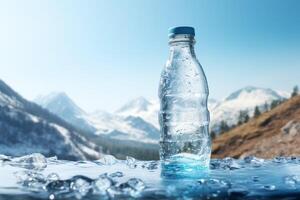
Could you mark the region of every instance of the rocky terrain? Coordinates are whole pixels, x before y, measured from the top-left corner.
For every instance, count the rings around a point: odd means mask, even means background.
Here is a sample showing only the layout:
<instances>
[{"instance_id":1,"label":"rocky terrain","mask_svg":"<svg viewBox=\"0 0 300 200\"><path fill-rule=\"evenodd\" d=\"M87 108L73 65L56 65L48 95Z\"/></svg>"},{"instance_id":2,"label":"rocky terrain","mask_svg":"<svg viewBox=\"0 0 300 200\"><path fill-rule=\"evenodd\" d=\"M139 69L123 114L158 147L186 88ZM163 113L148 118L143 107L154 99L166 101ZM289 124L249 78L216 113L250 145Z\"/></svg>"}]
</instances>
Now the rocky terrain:
<instances>
[{"instance_id":1,"label":"rocky terrain","mask_svg":"<svg viewBox=\"0 0 300 200\"><path fill-rule=\"evenodd\" d=\"M221 135L214 140L213 145L213 157L221 158L231 156L229 157L239 158L251 155L264 158L272 158L276 156L300 156L300 97L299 95L288 100L271 110L262 114L256 118L252 118L249 122L235 128Z\"/></svg>"}]
</instances>

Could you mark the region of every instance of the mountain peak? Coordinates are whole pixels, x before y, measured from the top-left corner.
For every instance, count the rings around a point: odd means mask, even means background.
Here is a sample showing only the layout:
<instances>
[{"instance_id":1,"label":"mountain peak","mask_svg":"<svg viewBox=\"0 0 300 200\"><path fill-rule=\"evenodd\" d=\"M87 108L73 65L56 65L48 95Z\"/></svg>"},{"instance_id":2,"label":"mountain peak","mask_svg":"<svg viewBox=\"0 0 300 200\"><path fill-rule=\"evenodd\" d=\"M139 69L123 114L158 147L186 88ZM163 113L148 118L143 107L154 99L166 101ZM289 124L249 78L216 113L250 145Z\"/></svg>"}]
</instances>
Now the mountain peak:
<instances>
[{"instance_id":1,"label":"mountain peak","mask_svg":"<svg viewBox=\"0 0 300 200\"><path fill-rule=\"evenodd\" d=\"M52 92L46 95L40 95L35 99L39 100L44 99L42 100L52 101L54 99L68 99L68 100L70 99L66 93L62 91L54 91L56 92Z\"/></svg>"},{"instance_id":2,"label":"mountain peak","mask_svg":"<svg viewBox=\"0 0 300 200\"><path fill-rule=\"evenodd\" d=\"M55 113L62 113L60 112L67 113L73 113L77 115L80 115L84 113L84 111L74 103L72 99L64 92L53 92L51 93L43 96L43 95L38 96L34 101L43 107L48 109Z\"/></svg>"},{"instance_id":3,"label":"mountain peak","mask_svg":"<svg viewBox=\"0 0 300 200\"><path fill-rule=\"evenodd\" d=\"M132 100L127 103L122 107L118 110L117 109L117 113L120 113L125 112L131 110L147 111L149 106L153 104L148 101L148 100L143 97L139 97L137 98Z\"/></svg>"},{"instance_id":4,"label":"mountain peak","mask_svg":"<svg viewBox=\"0 0 300 200\"><path fill-rule=\"evenodd\" d=\"M228 96L225 100L226 101L234 100L238 98L242 95L246 95L250 97L250 96L255 95L253 96L259 95L263 95L272 96L279 99L284 98L275 91L271 89L267 88L263 88L251 86L247 86L245 87L240 89L234 92Z\"/></svg>"}]
</instances>

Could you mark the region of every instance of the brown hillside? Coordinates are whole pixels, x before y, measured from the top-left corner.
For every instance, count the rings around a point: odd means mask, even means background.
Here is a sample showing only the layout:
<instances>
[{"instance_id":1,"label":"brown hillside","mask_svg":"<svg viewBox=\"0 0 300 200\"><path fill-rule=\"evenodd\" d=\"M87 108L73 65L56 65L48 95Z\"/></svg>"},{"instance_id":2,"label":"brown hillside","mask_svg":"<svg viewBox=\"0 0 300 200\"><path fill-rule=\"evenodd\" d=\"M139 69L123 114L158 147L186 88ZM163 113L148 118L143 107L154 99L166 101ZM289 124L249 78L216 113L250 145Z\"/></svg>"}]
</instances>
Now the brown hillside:
<instances>
[{"instance_id":1,"label":"brown hillside","mask_svg":"<svg viewBox=\"0 0 300 200\"><path fill-rule=\"evenodd\" d=\"M236 158L252 155L264 158L272 158L275 156L300 156L300 96L296 96L268 112L264 113L260 116L252 119L247 123L237 127L223 134L215 139L213 143L213 157L217 158L221 158L229 156Z\"/></svg>"}]
</instances>

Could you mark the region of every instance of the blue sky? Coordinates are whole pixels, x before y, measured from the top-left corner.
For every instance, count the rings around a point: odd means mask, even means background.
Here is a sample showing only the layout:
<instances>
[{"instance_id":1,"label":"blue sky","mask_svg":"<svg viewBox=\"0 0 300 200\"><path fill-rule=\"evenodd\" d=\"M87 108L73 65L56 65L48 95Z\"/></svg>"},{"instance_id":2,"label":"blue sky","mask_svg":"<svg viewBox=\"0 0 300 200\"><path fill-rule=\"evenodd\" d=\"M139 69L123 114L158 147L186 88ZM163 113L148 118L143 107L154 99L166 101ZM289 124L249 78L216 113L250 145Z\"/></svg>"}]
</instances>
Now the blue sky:
<instances>
[{"instance_id":1,"label":"blue sky","mask_svg":"<svg viewBox=\"0 0 300 200\"><path fill-rule=\"evenodd\" d=\"M98 109L115 110L130 99L140 96L144 96L148 98L156 98L159 77L162 68L168 56L167 31L170 26L187 25L194 26L196 30L196 54L206 73L209 83L211 97L221 99L231 92L244 86L251 85L289 91L296 84L300 83L300 1L260 0L250 0L246 1L230 0L225 1L175 0L154 0L84 1L67 0L61 1L18 1L9 0L0 2L0 77L26 98L32 99L41 94L46 94L52 91L64 91L82 107L88 111Z\"/></svg>"}]
</instances>

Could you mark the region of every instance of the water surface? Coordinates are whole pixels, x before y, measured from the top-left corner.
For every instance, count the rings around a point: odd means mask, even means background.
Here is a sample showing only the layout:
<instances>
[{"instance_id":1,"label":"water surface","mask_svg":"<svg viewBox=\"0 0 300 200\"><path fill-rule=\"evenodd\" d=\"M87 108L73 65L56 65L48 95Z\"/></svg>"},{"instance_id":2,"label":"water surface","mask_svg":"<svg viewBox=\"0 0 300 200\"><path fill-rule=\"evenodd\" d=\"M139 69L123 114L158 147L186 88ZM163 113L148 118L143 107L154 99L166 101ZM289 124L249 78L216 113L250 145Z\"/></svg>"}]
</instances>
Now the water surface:
<instances>
[{"instance_id":1,"label":"water surface","mask_svg":"<svg viewBox=\"0 0 300 200\"><path fill-rule=\"evenodd\" d=\"M131 199L135 198L140 199L300 199L300 158L290 157L278 157L271 160L267 160L251 157L240 160L230 158L220 159L211 159L210 170L198 168L193 171L184 171L182 165L178 167L165 167L158 161L139 161L129 157L125 160L117 160L112 156L108 156L96 161L79 161L77 162L58 160L54 157L50 158L46 158L40 154L34 154L23 157L16 158L0 155L0 199L110 199L114 198L123 199Z\"/></svg>"}]
</instances>

